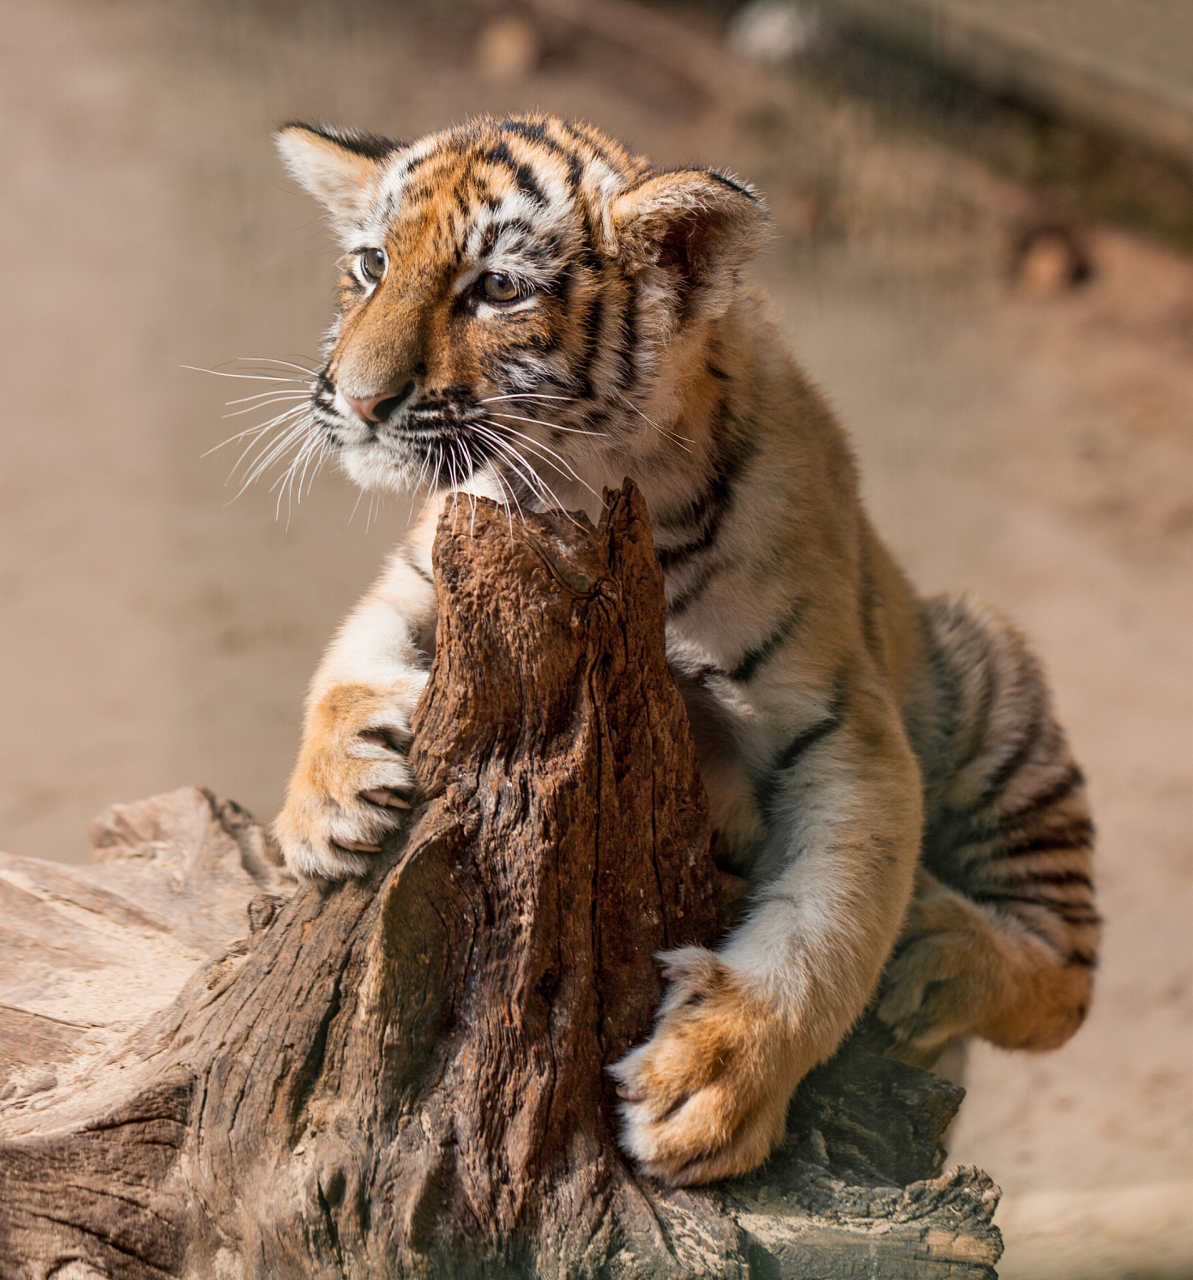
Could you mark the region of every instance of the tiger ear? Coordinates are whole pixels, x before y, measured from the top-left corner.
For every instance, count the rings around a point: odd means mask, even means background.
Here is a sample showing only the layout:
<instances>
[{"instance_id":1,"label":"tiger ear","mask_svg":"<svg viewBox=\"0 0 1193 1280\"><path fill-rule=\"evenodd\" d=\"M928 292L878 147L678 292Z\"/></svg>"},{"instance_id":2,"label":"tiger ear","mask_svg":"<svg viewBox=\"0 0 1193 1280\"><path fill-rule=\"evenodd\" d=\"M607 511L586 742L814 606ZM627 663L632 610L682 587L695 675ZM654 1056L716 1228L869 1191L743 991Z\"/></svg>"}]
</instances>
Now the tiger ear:
<instances>
[{"instance_id":1,"label":"tiger ear","mask_svg":"<svg viewBox=\"0 0 1193 1280\"><path fill-rule=\"evenodd\" d=\"M682 287L691 297L689 308L700 297L703 310L715 309L718 298L727 306L728 290L739 268L757 253L765 238L770 219L761 198L749 187L710 171L688 170L660 174L614 198L608 209L615 254L631 268L656 266L676 269Z\"/></svg>"},{"instance_id":2,"label":"tiger ear","mask_svg":"<svg viewBox=\"0 0 1193 1280\"><path fill-rule=\"evenodd\" d=\"M387 158L402 148L402 144L369 134L323 126L287 123L275 133L275 142L288 172L328 209L333 229L343 239L358 225L373 203L377 179Z\"/></svg>"}]
</instances>

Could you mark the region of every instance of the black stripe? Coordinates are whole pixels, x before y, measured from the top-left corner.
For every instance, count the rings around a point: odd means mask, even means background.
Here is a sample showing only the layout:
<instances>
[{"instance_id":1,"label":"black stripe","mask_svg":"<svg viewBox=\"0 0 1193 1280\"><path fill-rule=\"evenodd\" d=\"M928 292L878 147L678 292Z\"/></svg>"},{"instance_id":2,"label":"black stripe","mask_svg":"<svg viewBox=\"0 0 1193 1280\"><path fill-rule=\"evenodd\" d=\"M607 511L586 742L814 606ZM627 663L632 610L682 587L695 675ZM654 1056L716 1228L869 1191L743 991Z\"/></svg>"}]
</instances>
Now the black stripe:
<instances>
[{"instance_id":1,"label":"black stripe","mask_svg":"<svg viewBox=\"0 0 1193 1280\"><path fill-rule=\"evenodd\" d=\"M599 250L599 239L586 205L582 202L574 206L580 217L583 240L583 249L580 255L580 263L599 276L606 263Z\"/></svg>"},{"instance_id":2,"label":"black stripe","mask_svg":"<svg viewBox=\"0 0 1193 1280\"><path fill-rule=\"evenodd\" d=\"M553 295L558 301L560 306L565 312L569 310L570 302L575 280L574 268L570 262L565 262L562 268L552 282L551 291Z\"/></svg>"},{"instance_id":3,"label":"black stripe","mask_svg":"<svg viewBox=\"0 0 1193 1280\"><path fill-rule=\"evenodd\" d=\"M317 135L336 144L345 150L369 159L382 160L407 144L367 132L324 125L313 125L298 121L287 121L280 126L280 131L291 129L300 129Z\"/></svg>"},{"instance_id":4,"label":"black stripe","mask_svg":"<svg viewBox=\"0 0 1193 1280\"><path fill-rule=\"evenodd\" d=\"M593 153L608 164L611 169L618 171L622 170L622 165L616 162L601 142L590 136L584 128L578 126L572 121L564 120L560 122L563 128L577 141L588 147Z\"/></svg>"},{"instance_id":5,"label":"black stripe","mask_svg":"<svg viewBox=\"0 0 1193 1280\"><path fill-rule=\"evenodd\" d=\"M926 609L921 607L918 612L919 627L931 675L930 687L934 696L929 710L912 727L912 744L919 759L926 783L933 779L939 786L951 774L952 768L949 752L956 739L959 719L959 693L952 669L945 660L945 655L935 635Z\"/></svg>"},{"instance_id":6,"label":"black stripe","mask_svg":"<svg viewBox=\"0 0 1193 1280\"><path fill-rule=\"evenodd\" d=\"M515 158L505 143L500 142L480 154L484 160L504 167L512 174L519 189L529 196L541 207L547 206L549 202L538 184L533 171L529 166Z\"/></svg>"},{"instance_id":7,"label":"black stripe","mask_svg":"<svg viewBox=\"0 0 1193 1280\"><path fill-rule=\"evenodd\" d=\"M1069 925L1097 924L1101 922L1101 916L1091 907L1082 907L1075 904L1058 902L1052 899L1035 895L1000 892L976 892L968 895L975 903L994 905L1009 903L1016 903L1038 907L1048 911Z\"/></svg>"},{"instance_id":8,"label":"black stripe","mask_svg":"<svg viewBox=\"0 0 1193 1280\"><path fill-rule=\"evenodd\" d=\"M409 158L401 164L399 172L407 176L426 165L440 159L445 152L442 148L425 153L420 156Z\"/></svg>"},{"instance_id":9,"label":"black stripe","mask_svg":"<svg viewBox=\"0 0 1193 1280\"><path fill-rule=\"evenodd\" d=\"M1071 817L1055 828L1037 827L1023 833L1020 815L1034 814L1046 806L1030 803L1003 818L988 807L973 806L962 811L942 809L925 828L924 857L929 866L944 865L968 846L987 844L998 840L1009 841L1000 848L986 851L980 856L994 859L1009 858L1053 850L1077 849L1092 846L1095 830L1092 820L1085 817ZM1075 782L1065 788L1065 794L1079 783Z\"/></svg>"},{"instance_id":10,"label":"black stripe","mask_svg":"<svg viewBox=\"0 0 1193 1280\"><path fill-rule=\"evenodd\" d=\"M756 439L753 434L730 437L727 428L733 418L726 400L721 400L713 419L712 426L716 451L713 477L706 492L695 501L710 512L702 534L678 546L658 550L659 562L664 571L710 547L715 542L725 515L730 507L734 487L758 450Z\"/></svg>"},{"instance_id":11,"label":"black stripe","mask_svg":"<svg viewBox=\"0 0 1193 1280\"><path fill-rule=\"evenodd\" d=\"M500 236L510 230L519 232L528 239L533 239L535 235L534 229L524 219L511 219L492 223L484 230L480 247L480 253L489 253ZM519 252L525 248L524 243L513 246ZM463 212L467 214L468 210L465 206Z\"/></svg>"},{"instance_id":12,"label":"black stripe","mask_svg":"<svg viewBox=\"0 0 1193 1280\"><path fill-rule=\"evenodd\" d=\"M1048 726L1044 713L1044 697L1038 681L1033 681L1031 689L1031 705L1028 717L1022 729L1015 747L985 784L979 803L990 803L1011 779L1030 759Z\"/></svg>"},{"instance_id":13,"label":"black stripe","mask_svg":"<svg viewBox=\"0 0 1193 1280\"><path fill-rule=\"evenodd\" d=\"M549 136L541 124L531 124L522 120L507 118L499 127L501 132L524 138L550 152L565 158L568 166L567 182L573 195L579 187L583 172L583 159L573 151L566 148Z\"/></svg>"},{"instance_id":14,"label":"black stripe","mask_svg":"<svg viewBox=\"0 0 1193 1280\"><path fill-rule=\"evenodd\" d=\"M793 767L803 755L822 739L842 726L842 718L838 715L831 715L804 730L784 746L779 753L775 767L776 773L785 771Z\"/></svg>"},{"instance_id":15,"label":"black stripe","mask_svg":"<svg viewBox=\"0 0 1193 1280\"><path fill-rule=\"evenodd\" d=\"M522 352L531 351L542 354L551 352L558 345L555 335L529 334L516 341L507 339L500 355L515 355Z\"/></svg>"},{"instance_id":16,"label":"black stripe","mask_svg":"<svg viewBox=\"0 0 1193 1280\"><path fill-rule=\"evenodd\" d=\"M702 567L694 583L674 598L666 610L668 617L675 618L679 617L693 605L703 593L713 579L721 570L724 566L713 564Z\"/></svg>"},{"instance_id":17,"label":"black stripe","mask_svg":"<svg viewBox=\"0 0 1193 1280\"><path fill-rule=\"evenodd\" d=\"M676 513L664 512L655 521L656 527L669 530L687 529L703 523L705 517L713 501L713 490L710 485L703 490Z\"/></svg>"},{"instance_id":18,"label":"black stripe","mask_svg":"<svg viewBox=\"0 0 1193 1280\"><path fill-rule=\"evenodd\" d=\"M1093 822L1088 819L1077 819L1054 831L1045 831L1021 839L992 852L989 856L1001 859L1018 857L1041 852L1088 848L1092 844L1094 833Z\"/></svg>"},{"instance_id":19,"label":"black stripe","mask_svg":"<svg viewBox=\"0 0 1193 1280\"><path fill-rule=\"evenodd\" d=\"M636 279L631 279L629 283L629 295L623 308L622 337L619 357L621 368L619 387L623 392L627 392L633 387L636 380L635 354L638 346L637 315L639 285Z\"/></svg>"},{"instance_id":20,"label":"black stripe","mask_svg":"<svg viewBox=\"0 0 1193 1280\"><path fill-rule=\"evenodd\" d=\"M1006 878L1003 883L1010 886L1023 887L1034 885L1061 887L1078 885L1093 891L1093 883L1091 877L1083 871L1067 871L1027 873Z\"/></svg>"},{"instance_id":21,"label":"black stripe","mask_svg":"<svg viewBox=\"0 0 1193 1280\"><path fill-rule=\"evenodd\" d=\"M591 371L600 343L603 329L604 303L603 295L599 292L594 295L588 314L583 323L584 331L584 344L578 369L575 374L579 379L579 393L581 398L590 399L593 394Z\"/></svg>"},{"instance_id":22,"label":"black stripe","mask_svg":"<svg viewBox=\"0 0 1193 1280\"><path fill-rule=\"evenodd\" d=\"M795 735L777 754L769 772L754 788L759 807L765 815L770 813L779 788L780 775L791 769L818 743L843 726L846 701L845 685L840 679L835 686L832 700L824 717L808 726Z\"/></svg>"},{"instance_id":23,"label":"black stripe","mask_svg":"<svg viewBox=\"0 0 1193 1280\"><path fill-rule=\"evenodd\" d=\"M665 574L670 569L706 547L711 540L703 538L695 542L668 549L659 549L657 553L659 560L660 566Z\"/></svg>"},{"instance_id":24,"label":"black stripe","mask_svg":"<svg viewBox=\"0 0 1193 1280\"><path fill-rule=\"evenodd\" d=\"M950 676L958 690L958 713L955 724L958 729L963 725L971 729L973 736L970 748L950 764L950 774L955 777L970 765L987 745L985 735L996 692L996 661L991 651L988 637L985 631L974 628L963 638L962 645L967 639L976 642L981 651L979 661L982 674L982 687L975 707L963 714L960 704L960 684L952 674L950 659L956 655L952 652L945 652L944 661L949 664Z\"/></svg>"},{"instance_id":25,"label":"black stripe","mask_svg":"<svg viewBox=\"0 0 1193 1280\"><path fill-rule=\"evenodd\" d=\"M1015 809L1000 815L1000 822L1004 828L1010 829L1019 825L1026 819L1037 815L1067 799L1071 794L1085 783L1085 778L1081 769L1075 764L1071 764L1062 776L1050 787L1024 803Z\"/></svg>"},{"instance_id":26,"label":"black stripe","mask_svg":"<svg viewBox=\"0 0 1193 1280\"><path fill-rule=\"evenodd\" d=\"M508 118L501 122L498 127L500 132L521 137L546 149L557 154L568 154L557 142L548 135L540 124L531 124L523 120Z\"/></svg>"},{"instance_id":27,"label":"black stripe","mask_svg":"<svg viewBox=\"0 0 1193 1280\"><path fill-rule=\"evenodd\" d=\"M714 170L704 170L707 176L749 199L753 203L758 203L758 197L746 187L734 180Z\"/></svg>"},{"instance_id":28,"label":"black stripe","mask_svg":"<svg viewBox=\"0 0 1193 1280\"><path fill-rule=\"evenodd\" d=\"M425 582L429 585L434 586L434 581L433 577L407 557L403 557L410 568Z\"/></svg>"},{"instance_id":29,"label":"black stripe","mask_svg":"<svg viewBox=\"0 0 1193 1280\"><path fill-rule=\"evenodd\" d=\"M804 614L804 601L794 604L778 625L760 644L746 652L730 672L730 678L739 683L746 683L756 674L757 670L769 660L786 642L799 624Z\"/></svg>"}]
</instances>

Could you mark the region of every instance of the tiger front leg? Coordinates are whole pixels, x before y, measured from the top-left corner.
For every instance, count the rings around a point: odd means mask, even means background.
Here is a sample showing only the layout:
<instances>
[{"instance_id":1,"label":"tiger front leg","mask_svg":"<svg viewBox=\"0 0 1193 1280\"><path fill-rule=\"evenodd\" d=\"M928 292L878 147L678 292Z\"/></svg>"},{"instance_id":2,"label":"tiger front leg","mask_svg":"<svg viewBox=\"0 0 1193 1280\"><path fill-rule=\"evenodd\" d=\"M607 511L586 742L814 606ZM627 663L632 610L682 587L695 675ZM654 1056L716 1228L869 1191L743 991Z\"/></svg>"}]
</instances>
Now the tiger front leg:
<instances>
[{"instance_id":1,"label":"tiger front leg","mask_svg":"<svg viewBox=\"0 0 1193 1280\"><path fill-rule=\"evenodd\" d=\"M413 802L414 780L406 755L411 739L411 717L429 677L429 650L433 645L435 597L427 572L414 567L409 546L396 552L380 579L345 622L316 673L308 699L303 738L284 807L273 826L290 869L307 880L337 880L364 873L385 837L400 827Z\"/></svg>"},{"instance_id":2,"label":"tiger front leg","mask_svg":"<svg viewBox=\"0 0 1193 1280\"><path fill-rule=\"evenodd\" d=\"M612 1067L622 1099L623 1145L648 1172L674 1185L696 1184L746 1172L760 1164L783 1136L789 1097L807 1071L830 1056L866 1006L899 931L911 891L921 832L919 773L896 715L881 715L868 725L856 714L838 719L816 739L805 729L806 749L776 776L769 818L779 868L755 887L753 909L717 952L693 946L664 955L670 985L651 1038Z\"/></svg>"}]
</instances>

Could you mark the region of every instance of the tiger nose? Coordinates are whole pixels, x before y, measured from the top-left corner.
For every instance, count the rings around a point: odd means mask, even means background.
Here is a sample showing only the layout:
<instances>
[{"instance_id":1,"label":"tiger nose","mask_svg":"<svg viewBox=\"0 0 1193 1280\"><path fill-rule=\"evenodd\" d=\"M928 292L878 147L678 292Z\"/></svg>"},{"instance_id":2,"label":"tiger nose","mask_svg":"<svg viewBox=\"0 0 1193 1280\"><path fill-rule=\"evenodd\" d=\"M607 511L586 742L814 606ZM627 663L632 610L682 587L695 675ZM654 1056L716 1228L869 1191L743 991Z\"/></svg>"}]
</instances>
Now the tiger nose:
<instances>
[{"instance_id":1,"label":"tiger nose","mask_svg":"<svg viewBox=\"0 0 1193 1280\"><path fill-rule=\"evenodd\" d=\"M384 401L394 399L392 392L365 398L355 398L342 392L344 399L363 421L375 423L381 421L381 416L377 413L377 409Z\"/></svg>"},{"instance_id":2,"label":"tiger nose","mask_svg":"<svg viewBox=\"0 0 1193 1280\"><path fill-rule=\"evenodd\" d=\"M415 390L415 381L409 380L397 391L389 390L373 396L365 397L352 397L341 389L340 393L345 401L365 423L378 423L389 417L395 410L408 400Z\"/></svg>"}]
</instances>

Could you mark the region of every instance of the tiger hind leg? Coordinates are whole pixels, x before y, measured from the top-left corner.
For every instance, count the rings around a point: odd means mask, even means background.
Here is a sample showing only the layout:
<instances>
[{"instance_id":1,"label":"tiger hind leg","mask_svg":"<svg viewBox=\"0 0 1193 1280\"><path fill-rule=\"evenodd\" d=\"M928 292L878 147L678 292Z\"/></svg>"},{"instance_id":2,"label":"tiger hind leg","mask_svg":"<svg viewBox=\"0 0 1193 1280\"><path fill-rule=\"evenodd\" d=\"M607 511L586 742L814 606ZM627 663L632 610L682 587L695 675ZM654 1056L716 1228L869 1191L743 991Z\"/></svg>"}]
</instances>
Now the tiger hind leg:
<instances>
[{"instance_id":1,"label":"tiger hind leg","mask_svg":"<svg viewBox=\"0 0 1193 1280\"><path fill-rule=\"evenodd\" d=\"M975 1035L1006 1048L1049 1049L1063 1044L1081 1023L1089 1007L1100 927L1092 885L1092 827L1082 774L1053 715L1044 675L1020 633L1005 619L968 598L944 596L925 602L924 621L934 683L930 708L913 731L925 776L926 832L915 894L881 987L877 1015L894 1030L900 1056L927 1064L957 1035Z\"/></svg>"}]
</instances>

